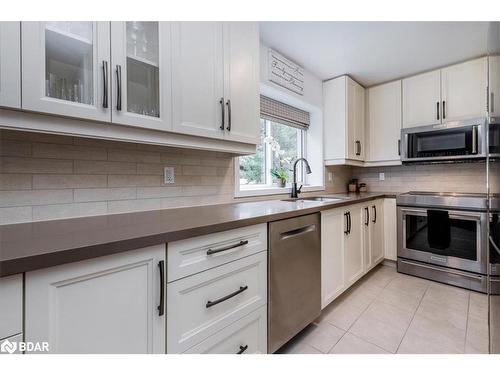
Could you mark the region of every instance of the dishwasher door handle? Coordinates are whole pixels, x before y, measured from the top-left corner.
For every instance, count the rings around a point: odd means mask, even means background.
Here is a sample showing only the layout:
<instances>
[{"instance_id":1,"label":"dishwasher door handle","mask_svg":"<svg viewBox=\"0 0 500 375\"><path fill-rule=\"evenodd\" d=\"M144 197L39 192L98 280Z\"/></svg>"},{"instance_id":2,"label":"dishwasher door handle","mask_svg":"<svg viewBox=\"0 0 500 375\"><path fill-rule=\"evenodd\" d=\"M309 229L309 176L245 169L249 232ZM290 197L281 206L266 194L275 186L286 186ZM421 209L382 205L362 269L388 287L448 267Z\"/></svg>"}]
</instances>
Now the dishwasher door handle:
<instances>
[{"instance_id":1,"label":"dishwasher door handle","mask_svg":"<svg viewBox=\"0 0 500 375\"><path fill-rule=\"evenodd\" d=\"M280 240L283 240L299 236L316 230L316 224L313 224L285 232L280 233Z\"/></svg>"}]
</instances>

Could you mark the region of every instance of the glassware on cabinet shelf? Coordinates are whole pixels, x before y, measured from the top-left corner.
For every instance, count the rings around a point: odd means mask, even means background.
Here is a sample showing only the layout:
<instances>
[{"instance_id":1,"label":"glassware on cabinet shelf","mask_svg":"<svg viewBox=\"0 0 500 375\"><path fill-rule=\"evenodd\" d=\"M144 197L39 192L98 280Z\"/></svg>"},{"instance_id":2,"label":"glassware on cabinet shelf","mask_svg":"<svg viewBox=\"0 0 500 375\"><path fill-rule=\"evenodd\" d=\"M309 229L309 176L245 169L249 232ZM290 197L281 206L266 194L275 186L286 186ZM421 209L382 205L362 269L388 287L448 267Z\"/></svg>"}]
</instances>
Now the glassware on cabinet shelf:
<instances>
[{"instance_id":1,"label":"glassware on cabinet shelf","mask_svg":"<svg viewBox=\"0 0 500 375\"><path fill-rule=\"evenodd\" d=\"M75 22L70 21L66 22L45 22L45 48L46 96L56 99L92 105L94 101L93 97L94 87L93 38L93 22Z\"/></svg>"},{"instance_id":2,"label":"glassware on cabinet shelf","mask_svg":"<svg viewBox=\"0 0 500 375\"><path fill-rule=\"evenodd\" d=\"M126 22L126 32L127 40L126 44L127 64L127 108L128 112L145 116L156 117L160 117L159 92L159 28L158 22L135 22Z\"/></svg>"}]
</instances>

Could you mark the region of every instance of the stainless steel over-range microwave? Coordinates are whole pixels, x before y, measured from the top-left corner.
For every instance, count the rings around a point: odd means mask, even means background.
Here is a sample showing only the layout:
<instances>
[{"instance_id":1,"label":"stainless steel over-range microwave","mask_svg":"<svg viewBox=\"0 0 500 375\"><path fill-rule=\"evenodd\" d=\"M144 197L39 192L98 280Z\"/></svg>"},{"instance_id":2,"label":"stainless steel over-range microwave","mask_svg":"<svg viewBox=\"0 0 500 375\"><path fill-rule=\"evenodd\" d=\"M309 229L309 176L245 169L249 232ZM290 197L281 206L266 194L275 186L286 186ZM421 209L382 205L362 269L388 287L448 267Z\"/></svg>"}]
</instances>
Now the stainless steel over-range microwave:
<instances>
[{"instance_id":1,"label":"stainless steel over-range microwave","mask_svg":"<svg viewBox=\"0 0 500 375\"><path fill-rule=\"evenodd\" d=\"M403 163L435 161L433 162L483 158L486 157L487 150L486 139L486 119L482 118L473 120L450 122L442 124L402 129L401 134L402 143L401 150L401 159Z\"/></svg>"}]
</instances>

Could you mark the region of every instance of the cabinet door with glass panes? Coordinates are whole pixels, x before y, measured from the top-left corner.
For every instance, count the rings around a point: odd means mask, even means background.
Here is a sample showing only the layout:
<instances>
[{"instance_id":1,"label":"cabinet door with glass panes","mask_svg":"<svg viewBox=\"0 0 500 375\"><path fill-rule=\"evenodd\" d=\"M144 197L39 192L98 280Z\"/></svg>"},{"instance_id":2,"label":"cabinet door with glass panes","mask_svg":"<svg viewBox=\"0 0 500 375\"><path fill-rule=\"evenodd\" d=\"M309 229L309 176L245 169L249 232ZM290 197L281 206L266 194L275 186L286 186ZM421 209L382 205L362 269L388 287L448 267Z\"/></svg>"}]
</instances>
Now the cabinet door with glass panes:
<instances>
[{"instance_id":1,"label":"cabinet door with glass panes","mask_svg":"<svg viewBox=\"0 0 500 375\"><path fill-rule=\"evenodd\" d=\"M58 21L56 22L22 22L22 105L23 109L39 112L100 121L111 121L111 106L109 70L110 56L110 22L96 22Z\"/></svg>"},{"instance_id":2,"label":"cabinet door with glass panes","mask_svg":"<svg viewBox=\"0 0 500 375\"><path fill-rule=\"evenodd\" d=\"M170 59L171 49L171 24L167 22L152 22L130 21L128 22L111 22L111 54L113 91L112 116L112 122L128 125L163 130L171 130L171 63Z\"/></svg>"}]
</instances>

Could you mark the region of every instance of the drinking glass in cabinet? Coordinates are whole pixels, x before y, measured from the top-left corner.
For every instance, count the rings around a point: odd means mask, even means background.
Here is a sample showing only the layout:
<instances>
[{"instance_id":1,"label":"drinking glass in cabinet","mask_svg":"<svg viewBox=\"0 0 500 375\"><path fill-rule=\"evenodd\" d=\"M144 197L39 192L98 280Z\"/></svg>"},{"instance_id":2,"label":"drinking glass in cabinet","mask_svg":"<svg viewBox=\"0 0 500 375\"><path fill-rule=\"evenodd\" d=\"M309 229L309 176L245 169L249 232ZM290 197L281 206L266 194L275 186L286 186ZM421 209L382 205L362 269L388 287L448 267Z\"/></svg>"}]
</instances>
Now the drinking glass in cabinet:
<instances>
[{"instance_id":1,"label":"drinking glass in cabinet","mask_svg":"<svg viewBox=\"0 0 500 375\"><path fill-rule=\"evenodd\" d=\"M147 116L156 117L160 117L159 108L159 33L158 22L142 22L135 21L131 22L126 22L127 54L127 111L133 113Z\"/></svg>"},{"instance_id":2,"label":"drinking glass in cabinet","mask_svg":"<svg viewBox=\"0 0 500 375\"><path fill-rule=\"evenodd\" d=\"M93 94L94 89L93 84L93 22L72 22L45 22L45 63L46 85L46 96L57 99L92 105L94 101Z\"/></svg>"}]
</instances>

